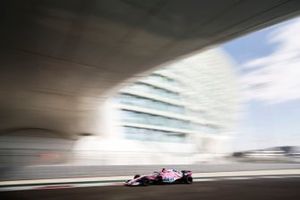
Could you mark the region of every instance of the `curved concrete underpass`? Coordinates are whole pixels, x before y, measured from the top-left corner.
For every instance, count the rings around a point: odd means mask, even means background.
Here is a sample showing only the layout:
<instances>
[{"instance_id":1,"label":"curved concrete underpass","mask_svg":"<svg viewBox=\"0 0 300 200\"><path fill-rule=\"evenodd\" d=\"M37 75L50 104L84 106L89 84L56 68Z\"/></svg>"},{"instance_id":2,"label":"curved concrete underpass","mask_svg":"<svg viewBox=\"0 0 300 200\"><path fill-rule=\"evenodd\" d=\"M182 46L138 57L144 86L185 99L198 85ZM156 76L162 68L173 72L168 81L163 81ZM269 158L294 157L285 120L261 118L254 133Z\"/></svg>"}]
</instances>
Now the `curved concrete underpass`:
<instances>
[{"instance_id":1,"label":"curved concrete underpass","mask_svg":"<svg viewBox=\"0 0 300 200\"><path fill-rule=\"evenodd\" d=\"M142 1L137 0L91 1L76 0L72 1L12 1L2 1L1 11L0 48L0 64L1 68L0 79L0 135L36 130L37 134L50 133L65 138L76 138L82 134L93 134L98 135L105 134L104 123L105 117L102 113L102 106L108 98L117 92L119 88L146 74L155 68L161 65L200 50L211 45L217 44L297 15L300 8L300 1L284 0L268 0L258 1L244 0L203 1L191 0L186 1L174 0L170 1L164 0Z\"/></svg>"}]
</instances>

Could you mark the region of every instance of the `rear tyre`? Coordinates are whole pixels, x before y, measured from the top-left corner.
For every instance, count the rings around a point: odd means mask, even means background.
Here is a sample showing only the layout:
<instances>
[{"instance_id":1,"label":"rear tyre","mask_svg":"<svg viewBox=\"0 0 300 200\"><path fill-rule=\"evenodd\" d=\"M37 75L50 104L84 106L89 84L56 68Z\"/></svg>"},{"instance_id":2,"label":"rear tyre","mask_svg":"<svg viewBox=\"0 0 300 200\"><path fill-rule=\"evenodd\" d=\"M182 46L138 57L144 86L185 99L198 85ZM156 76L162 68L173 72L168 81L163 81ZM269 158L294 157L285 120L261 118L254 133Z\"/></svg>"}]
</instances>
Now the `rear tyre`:
<instances>
[{"instance_id":1,"label":"rear tyre","mask_svg":"<svg viewBox=\"0 0 300 200\"><path fill-rule=\"evenodd\" d=\"M193 178L190 176L186 176L184 179L184 183L188 184L192 184L193 182Z\"/></svg>"},{"instance_id":2,"label":"rear tyre","mask_svg":"<svg viewBox=\"0 0 300 200\"><path fill-rule=\"evenodd\" d=\"M157 176L155 183L158 184L162 184L163 182L162 176Z\"/></svg>"}]
</instances>

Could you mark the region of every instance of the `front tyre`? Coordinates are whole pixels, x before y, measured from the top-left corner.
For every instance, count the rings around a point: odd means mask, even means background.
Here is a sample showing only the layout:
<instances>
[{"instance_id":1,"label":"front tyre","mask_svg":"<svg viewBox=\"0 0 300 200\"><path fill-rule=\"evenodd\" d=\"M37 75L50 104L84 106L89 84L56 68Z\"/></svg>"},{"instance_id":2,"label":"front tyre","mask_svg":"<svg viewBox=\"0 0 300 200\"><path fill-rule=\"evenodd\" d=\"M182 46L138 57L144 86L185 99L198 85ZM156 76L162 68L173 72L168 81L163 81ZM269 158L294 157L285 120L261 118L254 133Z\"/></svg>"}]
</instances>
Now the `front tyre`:
<instances>
[{"instance_id":1,"label":"front tyre","mask_svg":"<svg viewBox=\"0 0 300 200\"><path fill-rule=\"evenodd\" d=\"M135 179L141 177L139 176L141 175L137 174L132 178Z\"/></svg>"},{"instance_id":2,"label":"front tyre","mask_svg":"<svg viewBox=\"0 0 300 200\"><path fill-rule=\"evenodd\" d=\"M146 179L141 180L141 184L142 186L146 186L150 185L150 181L149 180L145 178Z\"/></svg>"}]
</instances>

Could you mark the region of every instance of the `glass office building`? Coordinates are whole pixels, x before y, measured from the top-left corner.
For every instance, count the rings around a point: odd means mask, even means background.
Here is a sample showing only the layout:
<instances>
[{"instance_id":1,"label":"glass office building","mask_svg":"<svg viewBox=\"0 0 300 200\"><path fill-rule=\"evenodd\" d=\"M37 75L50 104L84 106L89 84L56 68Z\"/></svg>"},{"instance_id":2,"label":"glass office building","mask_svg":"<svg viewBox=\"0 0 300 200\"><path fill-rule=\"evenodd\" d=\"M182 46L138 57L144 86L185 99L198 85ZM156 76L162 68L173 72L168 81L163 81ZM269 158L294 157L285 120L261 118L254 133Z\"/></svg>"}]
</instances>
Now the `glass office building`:
<instances>
[{"instance_id":1,"label":"glass office building","mask_svg":"<svg viewBox=\"0 0 300 200\"><path fill-rule=\"evenodd\" d=\"M221 49L211 49L204 52L179 61L151 73L148 77L138 80L131 85L121 90L114 100L115 106L118 111L118 125L121 131L121 137L129 140L149 142L154 141L162 143L173 143L190 144L195 146L198 152L205 153L214 153L222 151L222 148L217 150L216 146L221 147L220 143L225 143L225 140L233 133L238 109L238 92L237 83L230 59Z\"/></svg>"},{"instance_id":2,"label":"glass office building","mask_svg":"<svg viewBox=\"0 0 300 200\"><path fill-rule=\"evenodd\" d=\"M139 74L142 79L126 81L127 87L123 88L103 107L102 114L99 120L103 120L101 128L102 135L82 138L77 146L78 153L77 163L109 165L114 164L120 165L131 164L135 165L148 164L190 164L217 158L221 160L219 155L224 153L234 131L239 106L238 83L232 64L228 56L220 49L215 48L194 55L167 65L149 74Z\"/></svg>"}]
</instances>

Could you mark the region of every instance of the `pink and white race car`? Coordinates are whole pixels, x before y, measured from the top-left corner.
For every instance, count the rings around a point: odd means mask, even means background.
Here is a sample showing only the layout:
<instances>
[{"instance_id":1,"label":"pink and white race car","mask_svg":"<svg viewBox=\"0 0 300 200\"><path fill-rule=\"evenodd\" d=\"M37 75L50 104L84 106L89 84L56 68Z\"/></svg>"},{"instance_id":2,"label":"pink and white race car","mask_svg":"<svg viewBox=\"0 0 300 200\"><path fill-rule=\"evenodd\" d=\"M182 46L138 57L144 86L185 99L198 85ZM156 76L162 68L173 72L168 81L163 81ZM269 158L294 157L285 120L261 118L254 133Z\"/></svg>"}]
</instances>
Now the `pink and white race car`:
<instances>
[{"instance_id":1,"label":"pink and white race car","mask_svg":"<svg viewBox=\"0 0 300 200\"><path fill-rule=\"evenodd\" d=\"M164 184L181 183L190 184L193 182L192 173L191 171L187 170L178 171L174 169L167 169L163 168L160 172L153 172L153 174L140 176L142 175L135 175L133 179L129 180L128 179L125 183L126 186L144 186L158 184Z\"/></svg>"}]
</instances>

